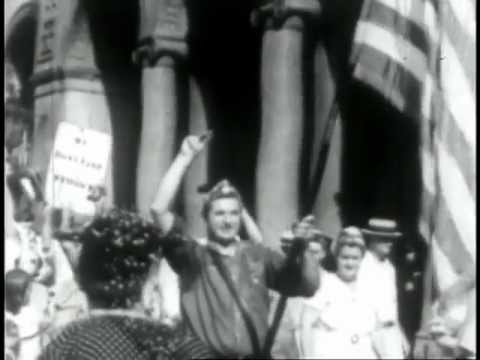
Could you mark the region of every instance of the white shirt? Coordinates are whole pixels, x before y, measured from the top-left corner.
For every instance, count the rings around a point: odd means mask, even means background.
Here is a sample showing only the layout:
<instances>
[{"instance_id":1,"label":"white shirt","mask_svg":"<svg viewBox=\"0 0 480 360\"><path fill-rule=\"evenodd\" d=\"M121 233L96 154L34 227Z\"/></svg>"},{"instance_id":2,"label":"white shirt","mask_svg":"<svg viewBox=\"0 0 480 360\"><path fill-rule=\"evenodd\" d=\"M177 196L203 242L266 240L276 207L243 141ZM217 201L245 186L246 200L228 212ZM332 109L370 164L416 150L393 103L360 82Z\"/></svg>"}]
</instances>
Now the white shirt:
<instances>
[{"instance_id":1,"label":"white shirt","mask_svg":"<svg viewBox=\"0 0 480 360\"><path fill-rule=\"evenodd\" d=\"M374 306L379 321L384 322L391 321L398 322L398 302L396 282L396 272L391 262L387 259L381 261L369 251L367 250L359 270L357 283L360 289Z\"/></svg>"},{"instance_id":2,"label":"white shirt","mask_svg":"<svg viewBox=\"0 0 480 360\"><path fill-rule=\"evenodd\" d=\"M41 317L37 310L33 307L29 306L24 306L17 315L10 314L10 318L15 322L18 327L19 335L21 339L18 360L36 360L41 351L40 342L40 336L39 334Z\"/></svg>"}]
</instances>

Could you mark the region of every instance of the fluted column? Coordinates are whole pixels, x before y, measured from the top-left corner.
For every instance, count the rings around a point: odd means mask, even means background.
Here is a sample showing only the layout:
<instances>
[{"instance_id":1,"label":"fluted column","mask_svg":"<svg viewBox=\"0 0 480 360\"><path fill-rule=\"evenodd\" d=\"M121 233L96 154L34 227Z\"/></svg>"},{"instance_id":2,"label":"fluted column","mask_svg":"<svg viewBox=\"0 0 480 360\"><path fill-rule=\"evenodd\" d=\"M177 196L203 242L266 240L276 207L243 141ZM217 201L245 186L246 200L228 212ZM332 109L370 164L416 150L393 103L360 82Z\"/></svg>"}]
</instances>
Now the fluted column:
<instances>
[{"instance_id":1,"label":"fluted column","mask_svg":"<svg viewBox=\"0 0 480 360\"><path fill-rule=\"evenodd\" d=\"M261 75L262 120L260 146L257 167L256 190L256 201L258 222L269 245L278 245L281 232L298 217L299 201L299 173L304 115L303 53L306 18L318 15L320 11L319 1L315 0L285 0L283 1L263 1L254 15L254 21L264 29L262 44Z\"/></svg>"},{"instance_id":2,"label":"fluted column","mask_svg":"<svg viewBox=\"0 0 480 360\"><path fill-rule=\"evenodd\" d=\"M177 134L177 85L176 64L187 55L187 47L185 41L187 30L186 12L182 0L140 0L141 13L140 46L134 54L134 60L143 66L142 83L142 102L143 108L141 137L137 173L136 201L138 210L142 213L147 213L152 201L159 182L173 159Z\"/></svg>"}]
</instances>

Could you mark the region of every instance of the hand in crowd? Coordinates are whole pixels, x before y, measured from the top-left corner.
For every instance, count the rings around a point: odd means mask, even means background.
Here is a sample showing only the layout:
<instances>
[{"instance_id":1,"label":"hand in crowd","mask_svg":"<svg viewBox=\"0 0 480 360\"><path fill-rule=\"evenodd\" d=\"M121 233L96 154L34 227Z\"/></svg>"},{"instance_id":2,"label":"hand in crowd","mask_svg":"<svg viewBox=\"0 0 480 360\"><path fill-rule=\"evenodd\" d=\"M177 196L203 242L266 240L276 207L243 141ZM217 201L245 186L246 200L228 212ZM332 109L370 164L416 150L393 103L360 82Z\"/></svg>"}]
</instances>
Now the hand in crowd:
<instances>
[{"instance_id":1,"label":"hand in crowd","mask_svg":"<svg viewBox=\"0 0 480 360\"><path fill-rule=\"evenodd\" d=\"M307 215L299 221L294 222L290 230L286 231L282 234L281 241L282 250L289 255L292 251L299 252L305 250L309 240L319 233L319 230L316 229L314 224L315 218L313 215Z\"/></svg>"},{"instance_id":2,"label":"hand in crowd","mask_svg":"<svg viewBox=\"0 0 480 360\"><path fill-rule=\"evenodd\" d=\"M96 210L94 215L85 215L77 213L68 208L63 209L47 207L46 216L48 225L46 226L50 227L51 236L54 238L60 239L62 247L66 253L69 260L73 267L76 267L81 249L81 244L73 240L73 235L82 231L85 227L89 225L95 215L97 215L105 211L105 199L106 191L103 186L95 186L97 187L92 187L88 195L88 199L94 202Z\"/></svg>"},{"instance_id":3,"label":"hand in crowd","mask_svg":"<svg viewBox=\"0 0 480 360\"><path fill-rule=\"evenodd\" d=\"M202 152L206 145L211 139L213 136L213 131L208 131L201 135L190 135L186 137L182 143L180 153L190 159L192 159L196 156L201 152Z\"/></svg>"}]
</instances>

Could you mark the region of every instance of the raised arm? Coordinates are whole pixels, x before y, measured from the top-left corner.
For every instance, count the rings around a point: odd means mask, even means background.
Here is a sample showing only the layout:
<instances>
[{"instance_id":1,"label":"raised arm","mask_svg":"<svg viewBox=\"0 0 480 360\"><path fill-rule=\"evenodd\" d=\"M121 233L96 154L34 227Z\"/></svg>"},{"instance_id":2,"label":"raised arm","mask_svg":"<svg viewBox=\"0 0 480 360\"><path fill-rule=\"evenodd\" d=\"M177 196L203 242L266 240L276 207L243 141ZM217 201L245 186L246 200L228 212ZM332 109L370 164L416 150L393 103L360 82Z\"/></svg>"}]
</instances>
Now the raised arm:
<instances>
[{"instance_id":1,"label":"raised arm","mask_svg":"<svg viewBox=\"0 0 480 360\"><path fill-rule=\"evenodd\" d=\"M177 193L184 175L188 168L195 158L204 148L212 135L211 131L199 136L187 136L183 142L180 151L165 175L162 179L151 207L151 212L153 219L158 226L166 233L172 228L174 219L173 215L170 211L171 205Z\"/></svg>"},{"instance_id":2,"label":"raised arm","mask_svg":"<svg viewBox=\"0 0 480 360\"><path fill-rule=\"evenodd\" d=\"M319 270L319 266L318 262L310 252L305 251L309 242L317 232L313 225L314 216L307 216L300 221L294 224L291 231L285 232L282 236L282 248L286 254L286 257L270 251L268 282L269 287L277 291L286 296L295 296L312 297L320 285Z\"/></svg>"}]
</instances>

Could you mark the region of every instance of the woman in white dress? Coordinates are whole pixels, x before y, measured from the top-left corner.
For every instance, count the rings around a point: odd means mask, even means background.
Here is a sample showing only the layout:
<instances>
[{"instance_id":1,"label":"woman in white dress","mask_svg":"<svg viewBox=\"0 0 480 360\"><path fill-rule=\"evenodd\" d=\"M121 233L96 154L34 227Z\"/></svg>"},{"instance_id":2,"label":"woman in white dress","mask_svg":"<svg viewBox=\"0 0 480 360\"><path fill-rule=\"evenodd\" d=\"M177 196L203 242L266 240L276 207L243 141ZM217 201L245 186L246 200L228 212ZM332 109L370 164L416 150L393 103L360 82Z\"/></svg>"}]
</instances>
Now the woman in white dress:
<instances>
[{"instance_id":1,"label":"woman in white dress","mask_svg":"<svg viewBox=\"0 0 480 360\"><path fill-rule=\"evenodd\" d=\"M354 227L348 227L341 232L338 239L332 246L332 251L336 261L337 268L336 273L325 272L322 277L322 285L313 297L305 300L302 313L299 343L302 358L329 359L374 359L378 358L373 347L372 336L376 326L376 318L374 308L369 304L368 299L357 288L357 274L365 252L365 243L360 230Z\"/></svg>"}]
</instances>

